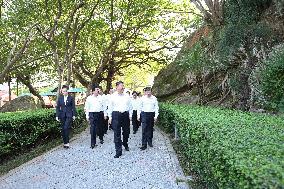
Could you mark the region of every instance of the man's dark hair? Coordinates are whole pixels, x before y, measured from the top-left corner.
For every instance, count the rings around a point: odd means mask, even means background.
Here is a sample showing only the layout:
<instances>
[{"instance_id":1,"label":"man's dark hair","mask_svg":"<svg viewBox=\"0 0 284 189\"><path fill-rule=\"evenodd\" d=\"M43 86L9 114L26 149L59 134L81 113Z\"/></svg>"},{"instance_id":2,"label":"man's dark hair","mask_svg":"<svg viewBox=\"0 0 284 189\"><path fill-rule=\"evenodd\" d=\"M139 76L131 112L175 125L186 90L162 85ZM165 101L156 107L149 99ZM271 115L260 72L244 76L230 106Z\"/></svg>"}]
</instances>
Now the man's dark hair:
<instances>
[{"instance_id":1,"label":"man's dark hair","mask_svg":"<svg viewBox=\"0 0 284 189\"><path fill-rule=\"evenodd\" d=\"M100 88L101 87L97 84L93 84L92 89L92 91L95 91L96 88Z\"/></svg>"},{"instance_id":2,"label":"man's dark hair","mask_svg":"<svg viewBox=\"0 0 284 189\"><path fill-rule=\"evenodd\" d=\"M121 84L125 84L121 81L117 81L119 82L116 82L116 86L117 86Z\"/></svg>"},{"instance_id":3,"label":"man's dark hair","mask_svg":"<svg viewBox=\"0 0 284 189\"><path fill-rule=\"evenodd\" d=\"M138 95L138 92L137 91L133 91L132 94L133 96L134 94Z\"/></svg>"},{"instance_id":4,"label":"man's dark hair","mask_svg":"<svg viewBox=\"0 0 284 189\"><path fill-rule=\"evenodd\" d=\"M146 86L145 91L151 91L151 87L147 87Z\"/></svg>"},{"instance_id":5,"label":"man's dark hair","mask_svg":"<svg viewBox=\"0 0 284 189\"><path fill-rule=\"evenodd\" d=\"M66 88L65 89L69 90L69 87L67 85L63 85L62 88L62 89Z\"/></svg>"}]
</instances>

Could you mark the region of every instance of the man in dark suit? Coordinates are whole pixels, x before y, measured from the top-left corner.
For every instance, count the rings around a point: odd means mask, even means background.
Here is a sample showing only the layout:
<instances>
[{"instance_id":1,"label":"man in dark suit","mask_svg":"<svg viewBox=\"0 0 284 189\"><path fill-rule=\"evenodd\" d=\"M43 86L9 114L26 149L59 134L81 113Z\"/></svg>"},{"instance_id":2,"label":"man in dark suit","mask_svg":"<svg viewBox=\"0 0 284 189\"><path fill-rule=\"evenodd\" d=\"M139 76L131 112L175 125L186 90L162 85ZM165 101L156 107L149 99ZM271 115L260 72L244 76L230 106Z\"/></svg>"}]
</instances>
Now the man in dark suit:
<instances>
[{"instance_id":1,"label":"man in dark suit","mask_svg":"<svg viewBox=\"0 0 284 189\"><path fill-rule=\"evenodd\" d=\"M72 120L72 119L75 120L76 112L75 101L73 97L68 94L68 86L66 86L64 85L61 90L62 94L63 95L59 96L56 107L56 120L61 122L62 137L63 139L64 144L64 148L69 148L69 131L71 126Z\"/></svg>"}]
</instances>

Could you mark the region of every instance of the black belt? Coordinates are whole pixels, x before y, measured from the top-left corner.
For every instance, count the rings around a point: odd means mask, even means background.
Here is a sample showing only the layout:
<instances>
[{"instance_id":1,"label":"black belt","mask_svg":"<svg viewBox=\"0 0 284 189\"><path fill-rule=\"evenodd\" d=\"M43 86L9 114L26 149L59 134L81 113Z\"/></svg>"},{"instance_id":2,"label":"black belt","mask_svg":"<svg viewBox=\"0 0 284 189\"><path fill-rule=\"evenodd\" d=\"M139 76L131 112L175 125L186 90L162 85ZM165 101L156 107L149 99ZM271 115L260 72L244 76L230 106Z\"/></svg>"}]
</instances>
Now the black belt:
<instances>
[{"instance_id":1,"label":"black belt","mask_svg":"<svg viewBox=\"0 0 284 189\"><path fill-rule=\"evenodd\" d=\"M112 111L115 113L120 113L125 114L123 113L128 113L128 111Z\"/></svg>"}]
</instances>

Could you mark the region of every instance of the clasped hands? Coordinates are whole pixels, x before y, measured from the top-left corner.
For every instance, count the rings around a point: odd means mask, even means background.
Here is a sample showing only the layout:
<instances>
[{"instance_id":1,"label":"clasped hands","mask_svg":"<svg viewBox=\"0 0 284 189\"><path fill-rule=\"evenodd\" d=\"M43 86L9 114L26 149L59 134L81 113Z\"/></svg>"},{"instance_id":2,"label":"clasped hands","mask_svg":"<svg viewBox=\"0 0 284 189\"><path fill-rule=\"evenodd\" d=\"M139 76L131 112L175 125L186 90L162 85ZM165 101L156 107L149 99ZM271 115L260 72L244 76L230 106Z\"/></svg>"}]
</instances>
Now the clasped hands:
<instances>
[{"instance_id":1,"label":"clasped hands","mask_svg":"<svg viewBox=\"0 0 284 189\"><path fill-rule=\"evenodd\" d=\"M59 117L56 117L56 121L60 122L60 121ZM76 118L75 116L72 117L74 121Z\"/></svg>"}]
</instances>

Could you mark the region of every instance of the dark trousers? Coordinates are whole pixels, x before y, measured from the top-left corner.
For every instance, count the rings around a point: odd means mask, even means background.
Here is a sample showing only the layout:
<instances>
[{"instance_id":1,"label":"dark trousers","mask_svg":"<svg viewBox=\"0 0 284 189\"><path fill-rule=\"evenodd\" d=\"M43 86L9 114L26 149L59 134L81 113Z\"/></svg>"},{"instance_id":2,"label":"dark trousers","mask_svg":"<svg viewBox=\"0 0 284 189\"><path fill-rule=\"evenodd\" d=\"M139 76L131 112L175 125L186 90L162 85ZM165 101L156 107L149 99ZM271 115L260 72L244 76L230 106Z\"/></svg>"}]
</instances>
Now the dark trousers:
<instances>
[{"instance_id":1,"label":"dark trousers","mask_svg":"<svg viewBox=\"0 0 284 189\"><path fill-rule=\"evenodd\" d=\"M103 112L89 112L90 129L91 139L91 145L95 145L96 143L96 136L99 136L99 139L102 140L103 140L104 131L103 130L104 122L103 124L104 119L103 116Z\"/></svg>"},{"instance_id":2,"label":"dark trousers","mask_svg":"<svg viewBox=\"0 0 284 189\"><path fill-rule=\"evenodd\" d=\"M130 123L129 114L128 112L124 112L124 113L114 111L113 113L112 111L112 128L114 132L114 140L116 152L118 154L122 153L122 145L124 145L126 147L128 147L128 140L130 132ZM122 128L123 142L121 139L121 130Z\"/></svg>"},{"instance_id":3,"label":"dark trousers","mask_svg":"<svg viewBox=\"0 0 284 189\"><path fill-rule=\"evenodd\" d=\"M61 132L64 144L70 143L69 142L69 136L72 120L72 118L70 117L62 117L60 118L61 126Z\"/></svg>"},{"instance_id":4,"label":"dark trousers","mask_svg":"<svg viewBox=\"0 0 284 189\"><path fill-rule=\"evenodd\" d=\"M140 128L142 121L141 122L142 119L142 111L140 114L140 120L138 121L138 125Z\"/></svg>"},{"instance_id":5,"label":"dark trousers","mask_svg":"<svg viewBox=\"0 0 284 189\"><path fill-rule=\"evenodd\" d=\"M108 122L109 118L107 116L107 119L104 119L104 134L106 134L108 129Z\"/></svg>"},{"instance_id":6,"label":"dark trousers","mask_svg":"<svg viewBox=\"0 0 284 189\"><path fill-rule=\"evenodd\" d=\"M138 129L139 125L139 121L137 119L137 110L133 110L132 119L133 130L135 133Z\"/></svg>"},{"instance_id":7,"label":"dark trousers","mask_svg":"<svg viewBox=\"0 0 284 189\"><path fill-rule=\"evenodd\" d=\"M149 144L152 144L153 132L154 123L154 119L155 113L153 112L142 112L141 116L142 122L142 144L143 146L147 146L147 142Z\"/></svg>"}]
</instances>

